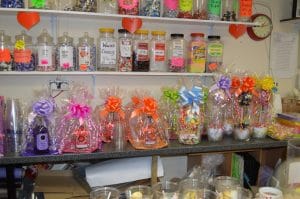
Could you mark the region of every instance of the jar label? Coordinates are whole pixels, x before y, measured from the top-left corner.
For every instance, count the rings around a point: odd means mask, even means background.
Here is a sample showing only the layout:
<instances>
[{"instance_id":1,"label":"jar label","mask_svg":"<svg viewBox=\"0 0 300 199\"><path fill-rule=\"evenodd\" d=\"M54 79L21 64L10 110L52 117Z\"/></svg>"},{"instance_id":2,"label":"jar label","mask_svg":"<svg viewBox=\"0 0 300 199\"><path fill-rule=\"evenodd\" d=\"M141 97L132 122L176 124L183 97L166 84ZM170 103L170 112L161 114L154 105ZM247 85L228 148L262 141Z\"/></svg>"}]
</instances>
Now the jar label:
<instances>
[{"instance_id":1,"label":"jar label","mask_svg":"<svg viewBox=\"0 0 300 199\"><path fill-rule=\"evenodd\" d=\"M192 11L193 4L193 0L180 0L179 3L179 7L181 11L186 12Z\"/></svg>"},{"instance_id":2,"label":"jar label","mask_svg":"<svg viewBox=\"0 0 300 199\"><path fill-rule=\"evenodd\" d=\"M183 42L179 41L175 41L174 43L173 41L173 55L171 56L179 57L183 57L184 55L184 49Z\"/></svg>"},{"instance_id":3,"label":"jar label","mask_svg":"<svg viewBox=\"0 0 300 199\"><path fill-rule=\"evenodd\" d=\"M53 52L52 51L52 47L50 46L40 46L36 47L38 48L38 65L41 66L52 66L52 56Z\"/></svg>"},{"instance_id":4,"label":"jar label","mask_svg":"<svg viewBox=\"0 0 300 199\"><path fill-rule=\"evenodd\" d=\"M111 64L116 64L116 54L117 46L116 42L108 41L101 41L100 44L100 64L106 65Z\"/></svg>"},{"instance_id":5,"label":"jar label","mask_svg":"<svg viewBox=\"0 0 300 199\"><path fill-rule=\"evenodd\" d=\"M138 43L137 56L137 60L140 61L147 61L149 60L148 51L148 43Z\"/></svg>"},{"instance_id":6,"label":"jar label","mask_svg":"<svg viewBox=\"0 0 300 199\"><path fill-rule=\"evenodd\" d=\"M240 3L239 16L242 17L251 17L252 13L252 4L253 4L252 0L241 0L239 1Z\"/></svg>"},{"instance_id":7,"label":"jar label","mask_svg":"<svg viewBox=\"0 0 300 199\"><path fill-rule=\"evenodd\" d=\"M176 10L178 6L178 0L165 0L164 3L167 9L172 10Z\"/></svg>"},{"instance_id":8,"label":"jar label","mask_svg":"<svg viewBox=\"0 0 300 199\"><path fill-rule=\"evenodd\" d=\"M119 6L120 7L123 9L128 10L130 10L138 6L138 0L118 0Z\"/></svg>"},{"instance_id":9,"label":"jar label","mask_svg":"<svg viewBox=\"0 0 300 199\"><path fill-rule=\"evenodd\" d=\"M0 49L0 62L10 62L11 60L10 50L6 48L2 49Z\"/></svg>"},{"instance_id":10,"label":"jar label","mask_svg":"<svg viewBox=\"0 0 300 199\"><path fill-rule=\"evenodd\" d=\"M165 61L165 43L155 43L154 53L155 59L156 62L163 61Z\"/></svg>"},{"instance_id":11,"label":"jar label","mask_svg":"<svg viewBox=\"0 0 300 199\"><path fill-rule=\"evenodd\" d=\"M41 133L37 135L36 138L36 146L37 150L44 151L42 150L47 150L49 147L49 143L48 134L46 133Z\"/></svg>"},{"instance_id":12,"label":"jar label","mask_svg":"<svg viewBox=\"0 0 300 199\"><path fill-rule=\"evenodd\" d=\"M121 40L120 45L120 51L121 57L131 57L132 55L132 44L131 40Z\"/></svg>"},{"instance_id":13,"label":"jar label","mask_svg":"<svg viewBox=\"0 0 300 199\"><path fill-rule=\"evenodd\" d=\"M208 10L210 14L220 16L221 8L221 0L209 0L208 5Z\"/></svg>"},{"instance_id":14,"label":"jar label","mask_svg":"<svg viewBox=\"0 0 300 199\"><path fill-rule=\"evenodd\" d=\"M82 47L78 47L78 60L79 70L82 71L86 71L91 64L90 49L90 47L86 46L80 46Z\"/></svg>"},{"instance_id":15,"label":"jar label","mask_svg":"<svg viewBox=\"0 0 300 199\"><path fill-rule=\"evenodd\" d=\"M223 45L221 44L209 44L207 49L208 51L208 55L212 57L222 57L223 55Z\"/></svg>"},{"instance_id":16,"label":"jar label","mask_svg":"<svg viewBox=\"0 0 300 199\"><path fill-rule=\"evenodd\" d=\"M61 46L59 49L59 54L60 58L59 67L64 68L62 69L67 69L72 67L74 66L73 59L73 52L74 50L72 46Z\"/></svg>"},{"instance_id":17,"label":"jar label","mask_svg":"<svg viewBox=\"0 0 300 199\"><path fill-rule=\"evenodd\" d=\"M15 49L14 52L14 61L18 63L30 63L31 59L31 54L32 54L30 49L23 50L19 50Z\"/></svg>"},{"instance_id":18,"label":"jar label","mask_svg":"<svg viewBox=\"0 0 300 199\"><path fill-rule=\"evenodd\" d=\"M190 72L204 72L205 67L206 55L206 45L203 43L196 42L192 42L191 44L190 61Z\"/></svg>"}]
</instances>

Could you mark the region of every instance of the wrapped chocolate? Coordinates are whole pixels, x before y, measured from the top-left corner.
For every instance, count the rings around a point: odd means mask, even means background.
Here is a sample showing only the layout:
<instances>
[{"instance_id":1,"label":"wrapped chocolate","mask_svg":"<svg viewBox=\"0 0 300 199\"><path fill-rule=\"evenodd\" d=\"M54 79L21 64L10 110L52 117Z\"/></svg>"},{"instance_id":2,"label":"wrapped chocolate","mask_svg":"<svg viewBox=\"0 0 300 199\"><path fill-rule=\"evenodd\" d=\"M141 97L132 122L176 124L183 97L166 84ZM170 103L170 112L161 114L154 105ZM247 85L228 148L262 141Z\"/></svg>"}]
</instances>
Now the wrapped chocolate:
<instances>
[{"instance_id":1,"label":"wrapped chocolate","mask_svg":"<svg viewBox=\"0 0 300 199\"><path fill-rule=\"evenodd\" d=\"M190 90L183 86L182 86L179 92L180 97L179 118L178 139L180 143L193 145L194 144L198 144L201 140L201 134L203 130L204 118L204 113L203 109L204 101L204 92L202 87L197 86L193 86Z\"/></svg>"},{"instance_id":2,"label":"wrapped chocolate","mask_svg":"<svg viewBox=\"0 0 300 199\"><path fill-rule=\"evenodd\" d=\"M158 106L157 101L153 98L149 96L145 96L142 98L138 98L134 95L132 104L130 104L126 107L132 107L128 122L130 133L128 137L130 142L134 148L139 149L156 149L166 147L168 144L167 130L164 127L164 125L158 114ZM131 109L128 108L127 111Z\"/></svg>"},{"instance_id":3,"label":"wrapped chocolate","mask_svg":"<svg viewBox=\"0 0 300 199\"><path fill-rule=\"evenodd\" d=\"M60 146L60 153L89 153L101 148L101 139L99 138L97 129L94 121L92 118L92 108L90 102L93 97L83 85L74 85L70 92L69 98L65 100L66 105L62 108L64 111L59 118L56 131L61 137Z\"/></svg>"}]
</instances>

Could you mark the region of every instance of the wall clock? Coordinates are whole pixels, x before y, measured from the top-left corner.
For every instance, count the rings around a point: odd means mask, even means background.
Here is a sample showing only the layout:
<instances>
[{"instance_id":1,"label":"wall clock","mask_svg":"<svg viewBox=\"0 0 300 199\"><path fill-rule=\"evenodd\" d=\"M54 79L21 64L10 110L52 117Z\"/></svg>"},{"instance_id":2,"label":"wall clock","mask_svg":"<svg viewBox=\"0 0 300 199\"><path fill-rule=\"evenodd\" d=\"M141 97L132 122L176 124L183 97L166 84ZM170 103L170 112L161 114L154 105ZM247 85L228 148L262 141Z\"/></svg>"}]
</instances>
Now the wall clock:
<instances>
[{"instance_id":1,"label":"wall clock","mask_svg":"<svg viewBox=\"0 0 300 199\"><path fill-rule=\"evenodd\" d=\"M247 32L250 38L256 41L260 41L265 39L270 36L273 28L272 22L271 18L264 14L255 14L251 16L251 22L260 24L260 26L252 26L247 27Z\"/></svg>"}]
</instances>

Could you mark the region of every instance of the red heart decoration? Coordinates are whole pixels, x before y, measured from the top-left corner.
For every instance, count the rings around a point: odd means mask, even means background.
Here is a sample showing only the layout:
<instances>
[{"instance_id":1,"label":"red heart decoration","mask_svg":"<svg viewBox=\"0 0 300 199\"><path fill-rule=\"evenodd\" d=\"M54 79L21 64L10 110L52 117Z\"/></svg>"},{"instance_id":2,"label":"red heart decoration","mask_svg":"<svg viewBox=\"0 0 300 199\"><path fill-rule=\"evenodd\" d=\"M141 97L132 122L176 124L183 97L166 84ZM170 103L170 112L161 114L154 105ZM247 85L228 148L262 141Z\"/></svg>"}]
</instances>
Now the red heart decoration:
<instances>
[{"instance_id":1,"label":"red heart decoration","mask_svg":"<svg viewBox=\"0 0 300 199\"><path fill-rule=\"evenodd\" d=\"M229 33L236 39L243 35L246 31L247 27L246 25L238 24L230 24L229 29Z\"/></svg>"},{"instance_id":2,"label":"red heart decoration","mask_svg":"<svg viewBox=\"0 0 300 199\"><path fill-rule=\"evenodd\" d=\"M19 23L21 25L27 29L28 30L29 30L34 26L39 23L40 19L40 14L36 12L18 12L17 16L17 20Z\"/></svg>"},{"instance_id":3,"label":"red heart decoration","mask_svg":"<svg viewBox=\"0 0 300 199\"><path fill-rule=\"evenodd\" d=\"M134 32L142 27L142 20L139 18L122 18L122 24L123 28L130 32L130 33L134 33Z\"/></svg>"}]
</instances>

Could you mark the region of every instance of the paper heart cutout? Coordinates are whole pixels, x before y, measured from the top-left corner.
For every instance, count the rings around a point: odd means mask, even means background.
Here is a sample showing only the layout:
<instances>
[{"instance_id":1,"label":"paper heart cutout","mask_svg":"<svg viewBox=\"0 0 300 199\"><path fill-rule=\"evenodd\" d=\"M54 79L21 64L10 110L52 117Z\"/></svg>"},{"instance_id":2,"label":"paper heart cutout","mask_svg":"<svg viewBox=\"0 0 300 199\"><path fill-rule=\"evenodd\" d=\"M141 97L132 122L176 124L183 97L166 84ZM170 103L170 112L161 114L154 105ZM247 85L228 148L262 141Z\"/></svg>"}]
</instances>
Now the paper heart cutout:
<instances>
[{"instance_id":1,"label":"paper heart cutout","mask_svg":"<svg viewBox=\"0 0 300 199\"><path fill-rule=\"evenodd\" d=\"M122 18L122 27L131 33L135 33L134 32L142 27L142 20L139 18Z\"/></svg>"},{"instance_id":2,"label":"paper heart cutout","mask_svg":"<svg viewBox=\"0 0 300 199\"><path fill-rule=\"evenodd\" d=\"M237 39L241 36L246 32L247 27L246 25L238 24L230 24L229 29L229 33L236 39Z\"/></svg>"},{"instance_id":3,"label":"paper heart cutout","mask_svg":"<svg viewBox=\"0 0 300 199\"><path fill-rule=\"evenodd\" d=\"M40 14L37 12L18 12L17 16L17 20L19 24L26 28L28 30L29 30L34 26L39 23L40 19Z\"/></svg>"}]
</instances>

